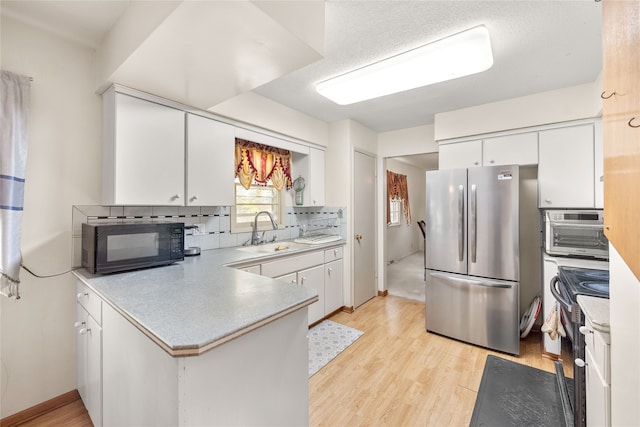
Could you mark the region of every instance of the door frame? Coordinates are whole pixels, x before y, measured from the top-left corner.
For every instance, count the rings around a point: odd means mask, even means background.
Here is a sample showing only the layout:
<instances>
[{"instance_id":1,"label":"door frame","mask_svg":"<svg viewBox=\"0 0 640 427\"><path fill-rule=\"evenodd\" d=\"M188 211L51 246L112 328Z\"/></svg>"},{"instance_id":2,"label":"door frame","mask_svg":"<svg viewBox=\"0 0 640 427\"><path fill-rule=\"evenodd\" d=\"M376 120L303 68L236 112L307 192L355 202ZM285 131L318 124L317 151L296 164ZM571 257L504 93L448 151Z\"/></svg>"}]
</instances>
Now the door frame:
<instances>
[{"instance_id":1,"label":"door frame","mask_svg":"<svg viewBox=\"0 0 640 427\"><path fill-rule=\"evenodd\" d=\"M350 281L352 285L350 291L350 298L354 309L355 307L355 245L356 245L354 236L356 215L355 206L355 183L357 179L355 172L356 154L366 155L373 158L374 162L374 215L374 234L373 238L374 252L374 274L375 288L377 291L376 296L380 296L379 263L380 252L379 245L379 238L380 234L378 228L380 220L379 206L380 176L379 169L381 162L379 156L375 153L358 147L354 147L351 154L352 182L350 190L350 203L353 208L353 212L350 216L349 225L350 233L349 240L351 243L350 253L351 267Z\"/></svg>"}]
</instances>

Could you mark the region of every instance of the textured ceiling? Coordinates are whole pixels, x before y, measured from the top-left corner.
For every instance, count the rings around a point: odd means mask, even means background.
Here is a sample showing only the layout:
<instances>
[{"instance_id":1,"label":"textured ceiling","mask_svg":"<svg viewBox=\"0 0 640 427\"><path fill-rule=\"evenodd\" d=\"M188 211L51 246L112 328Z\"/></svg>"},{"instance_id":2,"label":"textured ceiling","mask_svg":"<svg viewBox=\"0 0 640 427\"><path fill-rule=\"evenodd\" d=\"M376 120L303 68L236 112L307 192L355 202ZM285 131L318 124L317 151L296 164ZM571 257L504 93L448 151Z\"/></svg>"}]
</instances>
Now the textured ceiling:
<instances>
[{"instance_id":1,"label":"textured ceiling","mask_svg":"<svg viewBox=\"0 0 640 427\"><path fill-rule=\"evenodd\" d=\"M601 7L599 2L591 0L551 1L330 1L326 2L326 42L324 59L255 89L258 94L327 122L351 118L378 132L433 123L434 114L506 99L595 81L601 70ZM490 32L494 55L494 67L480 74L347 106L340 106L318 95L313 88L317 82L480 24L485 25ZM0 5L2 13L41 27L95 48L128 5L130 1L13 1L1 0Z\"/></svg>"},{"instance_id":2,"label":"textured ceiling","mask_svg":"<svg viewBox=\"0 0 640 427\"><path fill-rule=\"evenodd\" d=\"M595 81L601 70L601 3L585 0L578 1L331 1L326 3L326 56L322 60L254 90L261 95L327 122L351 118L376 131L385 131L433 123L434 114L506 99ZM317 82L412 48L417 47L483 23L490 32L494 54L494 66L480 74L347 106L339 106L315 93L314 87Z\"/></svg>"}]
</instances>

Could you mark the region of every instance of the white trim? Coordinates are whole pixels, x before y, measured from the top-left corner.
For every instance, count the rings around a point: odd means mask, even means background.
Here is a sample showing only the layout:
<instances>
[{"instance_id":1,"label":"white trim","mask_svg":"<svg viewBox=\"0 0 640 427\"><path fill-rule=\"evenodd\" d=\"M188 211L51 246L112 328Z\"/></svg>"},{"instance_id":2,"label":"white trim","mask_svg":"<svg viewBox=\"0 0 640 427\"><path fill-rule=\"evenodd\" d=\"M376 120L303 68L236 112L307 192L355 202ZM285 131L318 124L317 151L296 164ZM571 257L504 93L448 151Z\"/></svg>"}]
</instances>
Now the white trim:
<instances>
[{"instance_id":1,"label":"white trim","mask_svg":"<svg viewBox=\"0 0 640 427\"><path fill-rule=\"evenodd\" d=\"M527 133L559 128L564 128L574 126L578 126L586 124L593 124L601 120L600 116L595 118L567 121L535 126L513 129L495 132L471 135L448 139L439 140L435 141L438 145L442 145L463 142L472 140L485 139L500 136L514 135L523 133Z\"/></svg>"}]
</instances>

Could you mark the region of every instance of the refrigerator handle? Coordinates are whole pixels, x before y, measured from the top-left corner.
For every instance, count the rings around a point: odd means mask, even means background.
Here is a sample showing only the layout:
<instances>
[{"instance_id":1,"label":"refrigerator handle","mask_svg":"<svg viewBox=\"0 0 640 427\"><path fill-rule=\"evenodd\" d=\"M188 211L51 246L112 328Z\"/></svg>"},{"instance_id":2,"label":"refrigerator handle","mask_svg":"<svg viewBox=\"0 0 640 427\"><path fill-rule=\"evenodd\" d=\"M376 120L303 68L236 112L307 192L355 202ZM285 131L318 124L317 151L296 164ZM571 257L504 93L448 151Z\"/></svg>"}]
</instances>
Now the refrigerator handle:
<instances>
[{"instance_id":1,"label":"refrigerator handle","mask_svg":"<svg viewBox=\"0 0 640 427\"><path fill-rule=\"evenodd\" d=\"M469 242L471 253L471 262L476 263L477 242L477 187L475 184L471 186L470 213L470 224L471 228L469 232L470 236L470 242Z\"/></svg>"},{"instance_id":2,"label":"refrigerator handle","mask_svg":"<svg viewBox=\"0 0 640 427\"><path fill-rule=\"evenodd\" d=\"M493 288L502 288L506 289L514 287L512 283L493 281L489 279L481 280L483 281L459 277L452 277L446 274L439 273L435 272L430 272L430 275L433 277L442 279L450 281L457 281L465 284L481 286Z\"/></svg>"},{"instance_id":3,"label":"refrigerator handle","mask_svg":"<svg viewBox=\"0 0 640 427\"><path fill-rule=\"evenodd\" d=\"M464 186L460 184L458 191L458 249L459 261L462 262L464 261L464 198Z\"/></svg>"}]
</instances>

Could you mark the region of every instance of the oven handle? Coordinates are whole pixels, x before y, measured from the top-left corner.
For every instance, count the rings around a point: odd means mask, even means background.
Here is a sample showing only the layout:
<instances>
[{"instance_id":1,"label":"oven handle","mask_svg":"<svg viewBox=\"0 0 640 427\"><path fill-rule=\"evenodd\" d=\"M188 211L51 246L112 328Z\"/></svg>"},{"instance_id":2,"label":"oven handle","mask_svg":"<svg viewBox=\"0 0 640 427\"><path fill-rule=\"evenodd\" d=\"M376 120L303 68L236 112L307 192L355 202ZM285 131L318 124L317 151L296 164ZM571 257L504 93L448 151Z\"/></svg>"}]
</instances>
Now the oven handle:
<instances>
[{"instance_id":1,"label":"oven handle","mask_svg":"<svg viewBox=\"0 0 640 427\"><path fill-rule=\"evenodd\" d=\"M556 227L563 228L570 227L574 228L595 229L603 229L603 223L592 224L588 224L576 222L559 222L551 221L549 223L552 228Z\"/></svg>"},{"instance_id":2,"label":"oven handle","mask_svg":"<svg viewBox=\"0 0 640 427\"><path fill-rule=\"evenodd\" d=\"M572 304L565 300L560 294L556 287L556 286L559 281L559 279L557 275L551 279L550 286L550 288L551 292L558 302L560 302L570 313L571 311Z\"/></svg>"}]
</instances>

